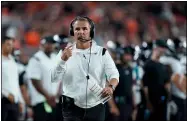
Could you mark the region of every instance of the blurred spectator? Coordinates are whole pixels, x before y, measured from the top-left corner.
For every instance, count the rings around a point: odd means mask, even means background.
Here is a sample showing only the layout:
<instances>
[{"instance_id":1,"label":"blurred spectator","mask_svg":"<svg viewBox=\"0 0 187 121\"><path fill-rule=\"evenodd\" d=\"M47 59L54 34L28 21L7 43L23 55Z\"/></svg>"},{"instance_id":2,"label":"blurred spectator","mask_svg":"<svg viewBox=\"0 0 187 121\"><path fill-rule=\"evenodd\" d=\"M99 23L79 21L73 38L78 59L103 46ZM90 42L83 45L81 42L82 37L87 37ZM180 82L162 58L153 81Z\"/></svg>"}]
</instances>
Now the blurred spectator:
<instances>
[{"instance_id":1,"label":"blurred spectator","mask_svg":"<svg viewBox=\"0 0 187 121\"><path fill-rule=\"evenodd\" d=\"M123 52L121 55L121 64L117 65L118 70L120 74L119 83L119 84L116 88L113 99L109 101L109 110L112 115L108 117L108 120L117 121L130 121L131 119L131 115L133 108L133 103L132 86L133 82L132 73L132 69L131 65L134 53L132 47L128 46L128 47L123 48Z\"/></svg>"},{"instance_id":2,"label":"blurred spectator","mask_svg":"<svg viewBox=\"0 0 187 121\"><path fill-rule=\"evenodd\" d=\"M157 121L159 120L166 121L166 109L168 98L168 93L170 89L170 78L167 71L165 66L159 62L160 57L165 53L167 48L168 48L166 42L165 42L162 40L157 40L156 43L153 48L153 52L151 56L151 59L147 61L144 67L144 73L142 81L143 80L144 91L146 100L147 108L150 113L149 121Z\"/></svg>"},{"instance_id":3,"label":"blurred spectator","mask_svg":"<svg viewBox=\"0 0 187 121\"><path fill-rule=\"evenodd\" d=\"M74 16L81 15L88 16L93 19L95 23L97 23L96 27L98 31L95 38L97 42L98 36L100 37L99 41L104 40L105 44L109 39L117 41L119 35L118 34L122 32L123 36L129 41L129 44L133 44L138 45L143 41L147 41L148 37L151 41L160 37L168 37L173 35L178 36L184 35L186 20L185 15L185 9L186 3L182 2L178 3L174 2L145 2L144 4L140 4L140 2L121 2L116 2L112 1L112 10L110 2L76 2L76 5L70 2L26 2L11 3L5 2L2 10L3 14L2 19L2 27L17 27L17 32L18 40L22 41L24 38L26 42L25 44L38 46L40 37L43 37L45 33L56 34L68 34L69 24ZM30 32L30 28L35 28L34 33ZM87 11L86 11L82 8L87 8ZM106 39L105 35L109 35ZM125 39L121 44L124 44Z\"/></svg>"},{"instance_id":4,"label":"blurred spectator","mask_svg":"<svg viewBox=\"0 0 187 121\"><path fill-rule=\"evenodd\" d=\"M56 54L54 54L55 45L56 41L53 38L53 36L49 36L41 40L41 48L29 61L27 71L28 77L30 82L28 83L31 97L31 103L34 113L34 121L52 121L61 120L56 118L59 114L57 116L56 100L60 98L58 97L59 93L60 83L56 83L52 84L51 81L51 77L50 70L55 63L54 59L56 58Z\"/></svg>"},{"instance_id":5,"label":"blurred spectator","mask_svg":"<svg viewBox=\"0 0 187 121\"><path fill-rule=\"evenodd\" d=\"M177 120L175 121L181 121L186 120L185 110L186 102L186 75L185 77L186 71L182 69L185 64L185 70L186 68L186 58L181 64L180 60L182 60L187 57L183 56L184 52L180 50L183 48L178 46L182 44L182 43L179 39L175 39L175 41L172 47L172 40L170 39L168 39L168 43L170 47L173 51L173 52L177 51L177 58L176 55L174 56L169 55L163 56L160 60L161 63L170 65L173 73L172 72L171 85L171 98L170 96L171 101L170 104L173 100L173 102L176 106L176 110L178 111L174 111L174 114L173 111L175 109L171 109L171 111L169 111L168 117L171 116L171 121ZM179 44L180 42L181 44Z\"/></svg>"},{"instance_id":6,"label":"blurred spectator","mask_svg":"<svg viewBox=\"0 0 187 121\"><path fill-rule=\"evenodd\" d=\"M20 89L18 76L19 76L18 68L16 63L12 55L11 55L13 48L13 41L14 39L5 36L5 37L2 38L2 100L1 98L2 104L2 120L5 121L18 121L20 114L23 113L23 106L24 102L22 97Z\"/></svg>"}]
</instances>

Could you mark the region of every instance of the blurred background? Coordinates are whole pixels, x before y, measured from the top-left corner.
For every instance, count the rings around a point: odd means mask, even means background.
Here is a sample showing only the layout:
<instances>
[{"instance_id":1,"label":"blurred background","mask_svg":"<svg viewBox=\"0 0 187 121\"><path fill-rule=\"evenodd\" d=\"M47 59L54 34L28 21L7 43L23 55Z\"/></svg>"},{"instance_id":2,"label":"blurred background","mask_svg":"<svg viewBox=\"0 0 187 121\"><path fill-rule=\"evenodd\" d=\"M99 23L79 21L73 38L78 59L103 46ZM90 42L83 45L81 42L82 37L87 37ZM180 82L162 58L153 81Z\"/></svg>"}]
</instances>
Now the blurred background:
<instances>
[{"instance_id":1,"label":"blurred background","mask_svg":"<svg viewBox=\"0 0 187 121\"><path fill-rule=\"evenodd\" d=\"M133 56L131 60L130 58L132 70L135 66L132 64L138 65L142 70L140 70L140 78L143 75L143 67L153 50L153 43L161 39L165 41L171 51L167 56L177 60L177 62L181 64L181 74L185 75L186 65L186 32L187 2L150 2L146 1L142 2L116 2L111 2L1 2L2 15L1 24L1 36L7 36L15 38L13 55L15 56L16 61L27 63L32 55L39 50L42 39L48 36L54 37L57 34L61 41L58 43L56 51L63 48L61 48L62 41L67 43L64 38L68 38L69 34L69 29L71 21L77 16L87 16L93 20L95 24L96 32L94 40L96 41L98 45L105 47L110 51L116 65L121 63L121 57L124 53L123 50ZM132 71L132 87L137 84L133 80L140 80L142 78L137 79L137 73ZM131 115L131 120L135 120L137 113L133 112L128 115ZM109 108L109 115L113 114ZM170 60L168 60L164 63L168 64ZM173 70L174 69L171 63L170 65ZM115 112L116 116L119 113ZM146 120L144 116L144 120Z\"/></svg>"},{"instance_id":2,"label":"blurred background","mask_svg":"<svg viewBox=\"0 0 187 121\"><path fill-rule=\"evenodd\" d=\"M41 39L45 36L57 34L63 34L68 35L69 31L69 27L70 23L75 16L80 15L84 15L90 17L95 22L96 26L96 35L95 39L99 45L104 46L110 40L124 46L125 45L140 45L144 41L153 41L159 38L164 38L185 37L186 31L186 2L2 2L2 35L5 34L16 38L15 48L30 48L25 50L29 50L30 51L38 47Z\"/></svg>"}]
</instances>

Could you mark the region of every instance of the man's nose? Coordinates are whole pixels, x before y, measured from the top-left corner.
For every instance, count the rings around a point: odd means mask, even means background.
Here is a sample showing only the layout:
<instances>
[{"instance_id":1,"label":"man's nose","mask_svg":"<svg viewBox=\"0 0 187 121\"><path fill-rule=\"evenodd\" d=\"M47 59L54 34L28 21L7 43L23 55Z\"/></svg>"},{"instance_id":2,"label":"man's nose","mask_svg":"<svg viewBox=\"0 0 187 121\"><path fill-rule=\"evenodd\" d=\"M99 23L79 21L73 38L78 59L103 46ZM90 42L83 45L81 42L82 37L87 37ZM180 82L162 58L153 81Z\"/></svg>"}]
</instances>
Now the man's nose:
<instances>
[{"instance_id":1,"label":"man's nose","mask_svg":"<svg viewBox=\"0 0 187 121\"><path fill-rule=\"evenodd\" d=\"M79 32L77 33L82 34L84 33L84 32L81 28Z\"/></svg>"}]
</instances>

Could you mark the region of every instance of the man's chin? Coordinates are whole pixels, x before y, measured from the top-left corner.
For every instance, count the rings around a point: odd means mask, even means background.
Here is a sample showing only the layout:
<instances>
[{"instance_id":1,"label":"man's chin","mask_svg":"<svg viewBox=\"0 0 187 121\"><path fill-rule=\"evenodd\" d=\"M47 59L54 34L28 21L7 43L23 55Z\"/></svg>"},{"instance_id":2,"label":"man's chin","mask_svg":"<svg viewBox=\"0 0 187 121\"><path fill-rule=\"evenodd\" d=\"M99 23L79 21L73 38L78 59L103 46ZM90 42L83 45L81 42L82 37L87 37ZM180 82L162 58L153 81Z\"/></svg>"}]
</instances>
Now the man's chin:
<instances>
[{"instance_id":1,"label":"man's chin","mask_svg":"<svg viewBox=\"0 0 187 121\"><path fill-rule=\"evenodd\" d=\"M89 42L87 40L83 39L79 39L77 40L83 43Z\"/></svg>"}]
</instances>

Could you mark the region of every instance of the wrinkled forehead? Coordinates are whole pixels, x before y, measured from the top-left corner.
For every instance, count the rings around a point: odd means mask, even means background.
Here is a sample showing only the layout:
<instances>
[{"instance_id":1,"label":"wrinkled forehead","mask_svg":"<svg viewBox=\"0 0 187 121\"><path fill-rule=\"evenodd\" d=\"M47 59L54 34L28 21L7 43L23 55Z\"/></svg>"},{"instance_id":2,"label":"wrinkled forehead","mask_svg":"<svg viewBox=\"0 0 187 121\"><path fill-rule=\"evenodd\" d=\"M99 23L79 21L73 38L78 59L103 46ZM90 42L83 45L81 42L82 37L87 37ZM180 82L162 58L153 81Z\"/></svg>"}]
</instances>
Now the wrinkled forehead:
<instances>
[{"instance_id":1,"label":"wrinkled forehead","mask_svg":"<svg viewBox=\"0 0 187 121\"><path fill-rule=\"evenodd\" d=\"M74 28L81 28L86 27L87 28L91 28L91 27L90 23L86 20L78 20L74 22L73 25Z\"/></svg>"}]
</instances>

